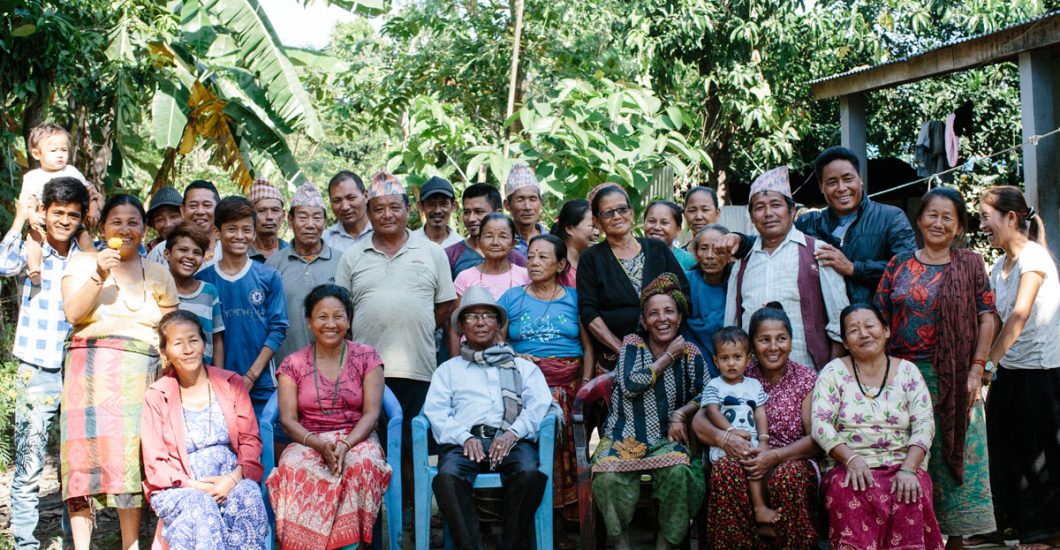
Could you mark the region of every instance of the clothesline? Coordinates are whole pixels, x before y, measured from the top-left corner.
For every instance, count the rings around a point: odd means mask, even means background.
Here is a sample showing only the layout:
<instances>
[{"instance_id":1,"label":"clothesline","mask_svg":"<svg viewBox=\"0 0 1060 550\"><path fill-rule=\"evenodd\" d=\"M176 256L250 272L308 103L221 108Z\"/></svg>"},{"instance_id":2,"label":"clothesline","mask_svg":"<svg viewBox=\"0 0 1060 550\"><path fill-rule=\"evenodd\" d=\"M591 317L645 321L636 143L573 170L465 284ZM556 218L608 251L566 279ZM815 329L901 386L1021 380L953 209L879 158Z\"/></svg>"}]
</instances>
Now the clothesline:
<instances>
[{"instance_id":1,"label":"clothesline","mask_svg":"<svg viewBox=\"0 0 1060 550\"><path fill-rule=\"evenodd\" d=\"M943 175L960 170L965 171L970 170L970 166L983 161L1020 149L1028 144L1036 146L1042 138L1051 136L1060 133L1060 127L1043 134L1030 136L1022 142L1000 151L995 152L983 157L978 157L974 156L970 158L964 163L931 175L921 178L890 188L867 195L871 198L900 189L926 182L936 181Z\"/></svg>"}]
</instances>

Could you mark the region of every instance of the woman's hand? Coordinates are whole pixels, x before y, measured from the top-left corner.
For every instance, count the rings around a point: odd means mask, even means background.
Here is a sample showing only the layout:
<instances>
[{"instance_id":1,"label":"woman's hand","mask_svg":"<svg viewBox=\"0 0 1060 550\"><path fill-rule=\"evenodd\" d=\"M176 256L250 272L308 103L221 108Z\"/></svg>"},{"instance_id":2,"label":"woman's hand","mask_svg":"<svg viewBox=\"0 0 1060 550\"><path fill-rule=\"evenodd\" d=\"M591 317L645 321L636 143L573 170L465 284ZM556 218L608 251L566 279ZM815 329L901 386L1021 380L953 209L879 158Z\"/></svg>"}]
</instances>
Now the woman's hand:
<instances>
[{"instance_id":1,"label":"woman's hand","mask_svg":"<svg viewBox=\"0 0 1060 550\"><path fill-rule=\"evenodd\" d=\"M338 458L335 453L335 446L324 441L314 435L309 437L309 446L320 454L327 468L333 472L337 471Z\"/></svg>"},{"instance_id":2,"label":"woman's hand","mask_svg":"<svg viewBox=\"0 0 1060 550\"><path fill-rule=\"evenodd\" d=\"M969 394L969 409L974 406L975 402L982 398L981 387L982 389L983 368L977 365L973 365L969 373L967 381L967 387Z\"/></svg>"},{"instance_id":3,"label":"woman's hand","mask_svg":"<svg viewBox=\"0 0 1060 550\"><path fill-rule=\"evenodd\" d=\"M687 419L671 417L669 421L668 438L670 442L679 442L687 446L689 442L687 427Z\"/></svg>"},{"instance_id":4,"label":"woman's hand","mask_svg":"<svg viewBox=\"0 0 1060 550\"><path fill-rule=\"evenodd\" d=\"M843 486L852 486L853 490L857 491L861 491L875 486L875 481L871 471L866 460L860 456L855 456L848 460L846 466L846 477Z\"/></svg>"},{"instance_id":5,"label":"woman's hand","mask_svg":"<svg viewBox=\"0 0 1060 550\"><path fill-rule=\"evenodd\" d=\"M729 432L727 438L722 446L725 450L727 455L738 459L747 456L748 451L753 448L750 443L751 438L750 433L745 430L734 430Z\"/></svg>"},{"instance_id":6,"label":"woman's hand","mask_svg":"<svg viewBox=\"0 0 1060 550\"><path fill-rule=\"evenodd\" d=\"M203 492L211 496L215 502L219 505L223 504L231 490L235 487L236 481L229 475L222 475L203 478L200 482L205 486Z\"/></svg>"},{"instance_id":7,"label":"woman's hand","mask_svg":"<svg viewBox=\"0 0 1060 550\"><path fill-rule=\"evenodd\" d=\"M121 263L120 253L116 250L106 248L98 252L96 260L97 265L96 272L104 279L108 277L111 271Z\"/></svg>"},{"instance_id":8,"label":"woman's hand","mask_svg":"<svg viewBox=\"0 0 1060 550\"><path fill-rule=\"evenodd\" d=\"M900 502L909 504L917 502L923 495L921 486L917 477L915 474L903 468L896 473L892 481L891 492Z\"/></svg>"},{"instance_id":9,"label":"woman's hand","mask_svg":"<svg viewBox=\"0 0 1060 550\"><path fill-rule=\"evenodd\" d=\"M671 354L675 361L681 354L685 353L686 347L686 342L682 336L676 336L668 345L665 352Z\"/></svg>"},{"instance_id":10,"label":"woman's hand","mask_svg":"<svg viewBox=\"0 0 1060 550\"><path fill-rule=\"evenodd\" d=\"M779 453L777 451L763 447L751 447L746 452L744 458L739 459L739 461L749 479L756 480L761 479L774 467L781 462Z\"/></svg>"},{"instance_id":11,"label":"woman's hand","mask_svg":"<svg viewBox=\"0 0 1060 550\"><path fill-rule=\"evenodd\" d=\"M335 457L335 463L332 469L332 473L340 477L343 468L345 457L352 447L342 439L335 442L332 446L332 451Z\"/></svg>"}]
</instances>

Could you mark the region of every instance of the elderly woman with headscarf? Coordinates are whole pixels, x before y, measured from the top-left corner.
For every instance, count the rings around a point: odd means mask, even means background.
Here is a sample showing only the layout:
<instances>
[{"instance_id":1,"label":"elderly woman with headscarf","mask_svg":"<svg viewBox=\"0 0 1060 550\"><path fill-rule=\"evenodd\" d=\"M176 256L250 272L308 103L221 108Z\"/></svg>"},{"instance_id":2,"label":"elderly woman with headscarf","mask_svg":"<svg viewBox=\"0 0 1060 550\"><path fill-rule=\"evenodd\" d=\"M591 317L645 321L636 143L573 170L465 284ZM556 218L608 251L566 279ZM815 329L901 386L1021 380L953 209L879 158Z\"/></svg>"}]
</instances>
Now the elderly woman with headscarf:
<instances>
[{"instance_id":1,"label":"elderly woman with headscarf","mask_svg":"<svg viewBox=\"0 0 1060 550\"><path fill-rule=\"evenodd\" d=\"M644 288L640 295L641 321L645 330L625 336L619 355L609 413L593 461L593 494L602 512L608 535L616 540L617 549L630 548L629 527L639 495L641 473L650 472L653 479L653 498L659 502L659 528L657 547L668 548L684 541L691 518L699 508L705 492L703 470L699 460L690 453L687 421L699 408L698 400L707 378L705 362L697 347L679 336L681 322L688 312L688 301L675 274L663 273Z\"/></svg>"}]
</instances>

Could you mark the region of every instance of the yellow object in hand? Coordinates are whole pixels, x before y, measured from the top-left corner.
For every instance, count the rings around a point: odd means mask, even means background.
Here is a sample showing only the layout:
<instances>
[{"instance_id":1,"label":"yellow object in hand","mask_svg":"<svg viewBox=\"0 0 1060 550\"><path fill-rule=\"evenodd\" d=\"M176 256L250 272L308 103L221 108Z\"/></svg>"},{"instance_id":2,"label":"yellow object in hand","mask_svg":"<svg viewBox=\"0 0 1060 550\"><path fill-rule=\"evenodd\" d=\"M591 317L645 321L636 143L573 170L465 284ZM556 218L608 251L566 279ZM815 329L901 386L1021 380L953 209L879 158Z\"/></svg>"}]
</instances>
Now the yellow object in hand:
<instances>
[{"instance_id":1,"label":"yellow object in hand","mask_svg":"<svg viewBox=\"0 0 1060 550\"><path fill-rule=\"evenodd\" d=\"M121 248L124 242L120 237L113 237L107 240L107 244L110 249L117 250Z\"/></svg>"}]
</instances>

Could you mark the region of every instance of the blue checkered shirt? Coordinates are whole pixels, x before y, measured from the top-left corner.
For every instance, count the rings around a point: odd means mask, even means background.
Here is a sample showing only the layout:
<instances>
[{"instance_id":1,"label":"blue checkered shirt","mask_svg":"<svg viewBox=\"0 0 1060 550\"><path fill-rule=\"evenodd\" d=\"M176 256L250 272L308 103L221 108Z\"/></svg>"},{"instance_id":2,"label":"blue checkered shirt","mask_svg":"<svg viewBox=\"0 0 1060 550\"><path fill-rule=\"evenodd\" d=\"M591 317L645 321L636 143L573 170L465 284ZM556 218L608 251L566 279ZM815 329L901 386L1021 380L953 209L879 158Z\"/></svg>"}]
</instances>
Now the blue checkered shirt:
<instances>
[{"instance_id":1,"label":"blue checkered shirt","mask_svg":"<svg viewBox=\"0 0 1060 550\"><path fill-rule=\"evenodd\" d=\"M40 286L34 286L29 280L25 271L26 261L24 250L24 242L19 233L10 231L0 243L0 276L18 276L22 290L19 316L12 353L21 361L49 369L58 369L62 367L65 351L64 346L72 325L66 320L62 304L61 281L69 257L60 256L52 247L44 242ZM70 254L79 250L75 239L71 244Z\"/></svg>"}]
</instances>

